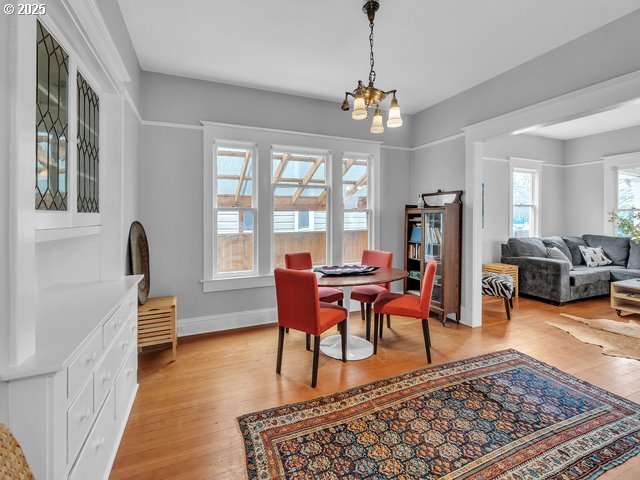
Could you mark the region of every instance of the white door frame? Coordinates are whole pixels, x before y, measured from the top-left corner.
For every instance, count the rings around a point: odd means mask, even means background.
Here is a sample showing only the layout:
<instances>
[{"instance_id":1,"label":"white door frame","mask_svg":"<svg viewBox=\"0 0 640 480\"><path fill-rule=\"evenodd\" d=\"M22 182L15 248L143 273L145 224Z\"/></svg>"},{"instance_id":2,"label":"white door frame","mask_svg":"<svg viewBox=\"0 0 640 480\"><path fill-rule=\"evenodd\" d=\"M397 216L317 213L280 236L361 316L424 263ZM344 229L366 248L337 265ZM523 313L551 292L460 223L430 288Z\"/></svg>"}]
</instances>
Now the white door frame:
<instances>
[{"instance_id":1,"label":"white door frame","mask_svg":"<svg viewBox=\"0 0 640 480\"><path fill-rule=\"evenodd\" d=\"M481 193L483 158L483 144L486 139L506 133L518 131L524 134L528 130L588 115L630 102L640 102L640 70L601 83L471 125L463 128L466 146L465 169L466 170L463 247L463 302L465 307L462 316L464 323L473 327L482 326L481 266L482 262L482 230Z\"/></svg>"}]
</instances>

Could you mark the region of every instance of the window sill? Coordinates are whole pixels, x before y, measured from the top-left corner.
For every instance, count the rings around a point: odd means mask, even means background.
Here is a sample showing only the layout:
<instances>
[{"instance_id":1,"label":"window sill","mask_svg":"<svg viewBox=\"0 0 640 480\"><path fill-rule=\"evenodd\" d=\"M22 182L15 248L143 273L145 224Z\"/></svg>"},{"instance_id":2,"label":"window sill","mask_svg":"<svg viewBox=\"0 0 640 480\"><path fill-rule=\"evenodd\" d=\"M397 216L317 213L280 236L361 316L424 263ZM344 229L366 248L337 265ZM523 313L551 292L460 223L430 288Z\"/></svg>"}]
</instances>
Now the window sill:
<instances>
[{"instance_id":1,"label":"window sill","mask_svg":"<svg viewBox=\"0 0 640 480\"><path fill-rule=\"evenodd\" d=\"M246 289L253 288L272 287L274 286L274 277L272 273L267 275L263 275L243 277L232 277L208 280L201 281L204 293L217 292Z\"/></svg>"},{"instance_id":2,"label":"window sill","mask_svg":"<svg viewBox=\"0 0 640 480\"><path fill-rule=\"evenodd\" d=\"M35 239L36 243L52 241L64 239L94 235L99 235L102 231L102 225L92 225L94 226L75 227L44 229L37 229L35 232Z\"/></svg>"}]
</instances>

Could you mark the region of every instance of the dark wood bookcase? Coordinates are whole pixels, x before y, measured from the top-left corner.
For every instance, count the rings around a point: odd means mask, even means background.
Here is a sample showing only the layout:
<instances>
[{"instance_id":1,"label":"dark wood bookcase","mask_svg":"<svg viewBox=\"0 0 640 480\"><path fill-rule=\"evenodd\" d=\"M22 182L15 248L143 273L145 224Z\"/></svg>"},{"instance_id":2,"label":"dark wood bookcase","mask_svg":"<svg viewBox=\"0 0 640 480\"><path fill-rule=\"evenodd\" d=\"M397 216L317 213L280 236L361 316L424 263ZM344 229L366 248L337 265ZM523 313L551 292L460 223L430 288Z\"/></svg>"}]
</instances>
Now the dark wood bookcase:
<instances>
[{"instance_id":1,"label":"dark wood bookcase","mask_svg":"<svg viewBox=\"0 0 640 480\"><path fill-rule=\"evenodd\" d=\"M409 273L404 282L405 293L420 295L420 289L426 263L430 258L437 262L437 267L431 304L431 311L437 314L443 324L449 319L460 322L461 249L462 225L462 191L440 191L433 193L426 193L421 195L425 205L422 209L413 204L405 206L405 241L406 249L404 266Z\"/></svg>"}]
</instances>

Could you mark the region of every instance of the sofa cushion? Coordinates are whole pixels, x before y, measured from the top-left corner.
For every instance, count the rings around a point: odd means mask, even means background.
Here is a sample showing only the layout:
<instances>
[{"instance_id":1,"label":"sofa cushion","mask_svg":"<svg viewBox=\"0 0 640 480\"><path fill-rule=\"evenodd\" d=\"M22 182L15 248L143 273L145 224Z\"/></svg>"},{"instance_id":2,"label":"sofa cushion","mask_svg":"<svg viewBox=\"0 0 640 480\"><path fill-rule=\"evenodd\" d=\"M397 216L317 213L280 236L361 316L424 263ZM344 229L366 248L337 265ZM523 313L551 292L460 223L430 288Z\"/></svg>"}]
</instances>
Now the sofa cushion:
<instances>
[{"instance_id":1,"label":"sofa cushion","mask_svg":"<svg viewBox=\"0 0 640 480\"><path fill-rule=\"evenodd\" d=\"M600 281L609 281L611 277L611 266L595 267L577 266L569 273L570 279L570 285L573 286L585 285L599 282Z\"/></svg>"},{"instance_id":2,"label":"sofa cushion","mask_svg":"<svg viewBox=\"0 0 640 480\"><path fill-rule=\"evenodd\" d=\"M610 273L612 281L620 281L638 278L640 280L640 269L635 269L613 268ZM639 287L640 286L640 282L638 282Z\"/></svg>"},{"instance_id":3,"label":"sofa cushion","mask_svg":"<svg viewBox=\"0 0 640 480\"><path fill-rule=\"evenodd\" d=\"M569 249L571 255L570 257L574 266L580 265L584 265L585 263L579 248L580 245L584 246L588 246L584 239L582 237L572 236L562 236L563 240Z\"/></svg>"},{"instance_id":4,"label":"sofa cushion","mask_svg":"<svg viewBox=\"0 0 640 480\"><path fill-rule=\"evenodd\" d=\"M583 237L589 247L602 247L605 254L613 263L615 265L626 267L629 256L629 237L617 237L602 235L597 235L585 234Z\"/></svg>"},{"instance_id":5,"label":"sofa cushion","mask_svg":"<svg viewBox=\"0 0 640 480\"><path fill-rule=\"evenodd\" d=\"M543 244L548 248L556 248L560 250L570 261L571 259L571 253L567 245L564 241L561 236L552 236L548 237L542 237Z\"/></svg>"},{"instance_id":6,"label":"sofa cushion","mask_svg":"<svg viewBox=\"0 0 640 480\"><path fill-rule=\"evenodd\" d=\"M546 248L546 257L549 258L566 262L569 266L570 271L574 268L569 257L562 252L561 250L556 247Z\"/></svg>"},{"instance_id":7,"label":"sofa cushion","mask_svg":"<svg viewBox=\"0 0 640 480\"><path fill-rule=\"evenodd\" d=\"M546 258L546 249L541 239L532 237L526 237L524 238L509 238L507 242L508 247L514 257L537 257Z\"/></svg>"},{"instance_id":8,"label":"sofa cushion","mask_svg":"<svg viewBox=\"0 0 640 480\"><path fill-rule=\"evenodd\" d=\"M630 251L628 261L626 267L630 269L640 269L640 244L635 243L632 239L629 243L630 245Z\"/></svg>"}]
</instances>

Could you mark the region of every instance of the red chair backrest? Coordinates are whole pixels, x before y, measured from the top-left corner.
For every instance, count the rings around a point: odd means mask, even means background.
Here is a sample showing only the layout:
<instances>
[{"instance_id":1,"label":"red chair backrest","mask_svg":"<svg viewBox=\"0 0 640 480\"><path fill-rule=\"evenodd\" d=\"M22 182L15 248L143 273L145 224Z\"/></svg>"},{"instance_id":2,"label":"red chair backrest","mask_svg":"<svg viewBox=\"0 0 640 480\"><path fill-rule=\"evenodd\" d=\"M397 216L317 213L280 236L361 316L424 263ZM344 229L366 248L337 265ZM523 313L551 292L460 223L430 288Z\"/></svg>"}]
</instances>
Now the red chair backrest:
<instances>
[{"instance_id":1,"label":"red chair backrest","mask_svg":"<svg viewBox=\"0 0 640 480\"><path fill-rule=\"evenodd\" d=\"M429 314L431 298L433 290L434 283L437 265L438 264L432 259L427 262L421 288L420 302L422 315L422 319L427 319Z\"/></svg>"},{"instance_id":2,"label":"red chair backrest","mask_svg":"<svg viewBox=\"0 0 640 480\"><path fill-rule=\"evenodd\" d=\"M307 270L313 268L311 254L310 252L298 252L296 253L285 253L285 266L287 269L300 270Z\"/></svg>"},{"instance_id":3,"label":"red chair backrest","mask_svg":"<svg viewBox=\"0 0 640 480\"><path fill-rule=\"evenodd\" d=\"M315 335L320 335L319 326L320 309L316 275L311 272L303 272L290 269L283 269L279 268L274 270L277 302L278 324L284 326Z\"/></svg>"},{"instance_id":4,"label":"red chair backrest","mask_svg":"<svg viewBox=\"0 0 640 480\"><path fill-rule=\"evenodd\" d=\"M364 250L362 256L362 264L365 265L382 267L387 268L391 268L393 256L392 252L372 250ZM385 283L380 285L388 290L390 289L390 283Z\"/></svg>"}]
</instances>

